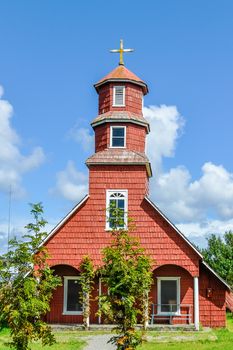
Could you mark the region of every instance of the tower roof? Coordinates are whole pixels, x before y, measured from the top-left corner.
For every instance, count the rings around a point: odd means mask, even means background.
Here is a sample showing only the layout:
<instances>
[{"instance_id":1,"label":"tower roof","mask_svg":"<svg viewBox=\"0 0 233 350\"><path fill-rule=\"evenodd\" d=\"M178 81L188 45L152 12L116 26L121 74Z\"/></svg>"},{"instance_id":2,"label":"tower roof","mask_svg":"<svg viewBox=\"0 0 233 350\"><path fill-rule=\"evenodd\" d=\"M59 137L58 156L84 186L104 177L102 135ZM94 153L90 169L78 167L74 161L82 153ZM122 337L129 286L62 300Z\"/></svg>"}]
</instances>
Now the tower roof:
<instances>
[{"instance_id":1,"label":"tower roof","mask_svg":"<svg viewBox=\"0 0 233 350\"><path fill-rule=\"evenodd\" d=\"M103 78L97 82L94 86L98 92L100 86L108 82L131 82L135 84L140 85L143 89L144 96L148 93L148 89L147 84L132 72L129 70L123 65L119 65L112 71Z\"/></svg>"}]
</instances>

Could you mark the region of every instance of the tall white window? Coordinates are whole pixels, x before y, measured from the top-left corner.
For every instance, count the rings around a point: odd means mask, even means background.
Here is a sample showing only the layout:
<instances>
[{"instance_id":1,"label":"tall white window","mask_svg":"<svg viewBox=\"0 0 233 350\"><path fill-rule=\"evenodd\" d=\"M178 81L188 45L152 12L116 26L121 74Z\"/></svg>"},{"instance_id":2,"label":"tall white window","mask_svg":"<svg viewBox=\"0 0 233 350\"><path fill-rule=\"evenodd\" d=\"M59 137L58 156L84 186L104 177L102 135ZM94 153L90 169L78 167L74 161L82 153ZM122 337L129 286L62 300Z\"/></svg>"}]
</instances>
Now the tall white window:
<instances>
[{"instance_id":1,"label":"tall white window","mask_svg":"<svg viewBox=\"0 0 233 350\"><path fill-rule=\"evenodd\" d=\"M157 281L158 301L158 314L175 315L180 314L180 277L158 277Z\"/></svg>"},{"instance_id":2,"label":"tall white window","mask_svg":"<svg viewBox=\"0 0 233 350\"><path fill-rule=\"evenodd\" d=\"M113 87L113 106L118 107L125 106L125 86L118 86L118 85Z\"/></svg>"},{"instance_id":3,"label":"tall white window","mask_svg":"<svg viewBox=\"0 0 233 350\"><path fill-rule=\"evenodd\" d=\"M64 297L63 310L63 314L70 315L77 315L82 314L82 304L80 301L81 286L80 282L80 278L76 276L64 276Z\"/></svg>"},{"instance_id":4,"label":"tall white window","mask_svg":"<svg viewBox=\"0 0 233 350\"><path fill-rule=\"evenodd\" d=\"M119 148L124 148L126 145L126 127L124 126L111 126L110 129L110 147Z\"/></svg>"},{"instance_id":5,"label":"tall white window","mask_svg":"<svg viewBox=\"0 0 233 350\"><path fill-rule=\"evenodd\" d=\"M107 190L106 197L106 229L123 228L127 228L127 210L128 202L127 204L128 191L126 190Z\"/></svg>"}]
</instances>

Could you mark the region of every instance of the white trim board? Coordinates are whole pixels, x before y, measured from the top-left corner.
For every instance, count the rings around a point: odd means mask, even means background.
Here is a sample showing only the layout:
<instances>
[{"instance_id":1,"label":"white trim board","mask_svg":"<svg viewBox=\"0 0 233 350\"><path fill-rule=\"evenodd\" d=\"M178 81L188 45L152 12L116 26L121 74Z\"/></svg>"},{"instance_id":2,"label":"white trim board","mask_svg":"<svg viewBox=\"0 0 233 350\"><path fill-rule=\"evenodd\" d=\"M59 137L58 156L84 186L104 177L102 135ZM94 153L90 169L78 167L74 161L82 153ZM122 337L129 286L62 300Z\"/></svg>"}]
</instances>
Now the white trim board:
<instances>
[{"instance_id":1,"label":"white trim board","mask_svg":"<svg viewBox=\"0 0 233 350\"><path fill-rule=\"evenodd\" d=\"M80 280L80 276L63 276L64 282L64 287L63 304L63 315L81 315L83 314L83 310L77 311L68 311L67 308L68 290L68 281L71 280Z\"/></svg>"},{"instance_id":2,"label":"white trim board","mask_svg":"<svg viewBox=\"0 0 233 350\"><path fill-rule=\"evenodd\" d=\"M124 218L124 222L125 226L124 229L127 229L128 215L127 216L128 208L128 190L126 189L106 189L106 223L105 230L110 231L113 229L110 227L109 218L109 205L111 197L111 194L118 193L124 194L123 195L125 205Z\"/></svg>"},{"instance_id":3,"label":"white trim board","mask_svg":"<svg viewBox=\"0 0 233 350\"><path fill-rule=\"evenodd\" d=\"M126 126L122 125L110 125L110 142L109 146L110 148L125 149L126 147L126 136L127 130ZM122 146L114 146L112 145L113 141L113 129L122 129L120 128L124 129L124 145Z\"/></svg>"},{"instance_id":4,"label":"white trim board","mask_svg":"<svg viewBox=\"0 0 233 350\"><path fill-rule=\"evenodd\" d=\"M110 118L106 117L102 119L102 120L94 122L91 123L92 128L94 128L99 125L106 123L131 123L146 127L147 133L147 135L150 131L150 127L148 123L131 118L132 119L121 118L117 119L109 117Z\"/></svg>"},{"instance_id":5,"label":"white trim board","mask_svg":"<svg viewBox=\"0 0 233 350\"><path fill-rule=\"evenodd\" d=\"M158 308L157 315L180 315L180 280L181 278L177 276L171 277L166 277L159 276L161 277L156 277L157 279L157 294ZM177 305L177 311L173 312L165 311L161 311L161 281L170 281L168 280L175 281L176 281L177 293L176 303Z\"/></svg>"}]
</instances>

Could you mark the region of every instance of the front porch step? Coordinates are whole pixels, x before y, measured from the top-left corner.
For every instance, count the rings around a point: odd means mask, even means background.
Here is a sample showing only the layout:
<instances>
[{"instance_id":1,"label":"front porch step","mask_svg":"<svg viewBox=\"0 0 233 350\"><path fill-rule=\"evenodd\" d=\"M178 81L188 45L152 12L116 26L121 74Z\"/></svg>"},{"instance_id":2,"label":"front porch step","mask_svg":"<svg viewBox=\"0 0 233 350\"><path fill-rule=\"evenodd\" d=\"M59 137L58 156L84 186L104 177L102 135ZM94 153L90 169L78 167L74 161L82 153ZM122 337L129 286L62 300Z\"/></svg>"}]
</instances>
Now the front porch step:
<instances>
[{"instance_id":1,"label":"front porch step","mask_svg":"<svg viewBox=\"0 0 233 350\"><path fill-rule=\"evenodd\" d=\"M150 325L149 323L148 330L153 331L163 332L178 331L194 331L196 330L194 324L177 324L173 325L167 324L156 324Z\"/></svg>"},{"instance_id":2,"label":"front porch step","mask_svg":"<svg viewBox=\"0 0 233 350\"><path fill-rule=\"evenodd\" d=\"M195 327L193 323L188 325L184 324L171 325L167 324L154 324L148 326L148 330L153 331L161 332L176 331L195 331ZM83 330L83 326L80 324L50 324L51 328L56 331L57 330L65 330L63 331L69 330L73 331L78 330ZM91 324L89 328L90 331L112 331L115 326L116 325L108 324ZM137 328L142 328L142 326L138 324Z\"/></svg>"}]
</instances>

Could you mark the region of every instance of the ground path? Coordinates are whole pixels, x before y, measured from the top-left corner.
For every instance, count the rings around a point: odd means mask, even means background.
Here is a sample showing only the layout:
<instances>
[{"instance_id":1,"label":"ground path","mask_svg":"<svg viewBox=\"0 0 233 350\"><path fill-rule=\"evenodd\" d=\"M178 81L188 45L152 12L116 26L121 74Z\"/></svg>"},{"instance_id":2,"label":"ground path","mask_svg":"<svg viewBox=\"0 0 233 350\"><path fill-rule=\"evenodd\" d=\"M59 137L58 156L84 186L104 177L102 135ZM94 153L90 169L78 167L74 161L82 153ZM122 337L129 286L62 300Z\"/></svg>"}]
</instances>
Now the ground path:
<instances>
[{"instance_id":1,"label":"ground path","mask_svg":"<svg viewBox=\"0 0 233 350\"><path fill-rule=\"evenodd\" d=\"M101 335L96 335L85 337L85 341L87 341L88 345L83 349L86 350L112 350L116 348L111 344L107 343L109 339L110 339L112 335L110 334L103 334Z\"/></svg>"}]
</instances>

